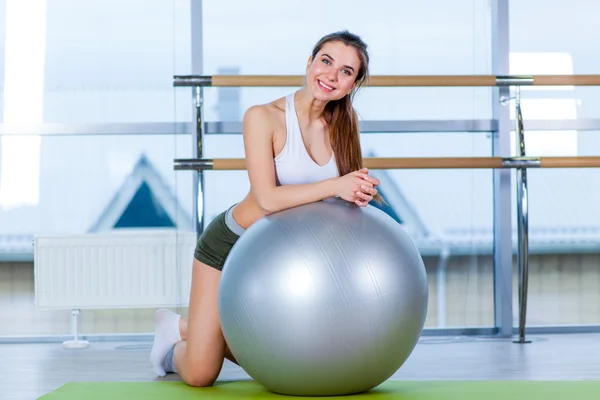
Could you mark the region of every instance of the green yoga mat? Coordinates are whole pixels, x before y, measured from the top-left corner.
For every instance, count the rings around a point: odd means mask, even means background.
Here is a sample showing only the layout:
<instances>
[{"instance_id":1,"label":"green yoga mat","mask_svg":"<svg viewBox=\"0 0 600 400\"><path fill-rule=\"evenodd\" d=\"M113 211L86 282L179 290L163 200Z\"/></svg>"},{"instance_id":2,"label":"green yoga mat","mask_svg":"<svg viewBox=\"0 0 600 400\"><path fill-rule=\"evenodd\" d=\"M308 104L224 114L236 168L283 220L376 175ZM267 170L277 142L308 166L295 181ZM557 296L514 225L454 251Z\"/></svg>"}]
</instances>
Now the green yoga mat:
<instances>
[{"instance_id":1,"label":"green yoga mat","mask_svg":"<svg viewBox=\"0 0 600 400\"><path fill-rule=\"evenodd\" d=\"M459 400L564 400L571 399L575 400L600 399L600 381L425 381L394 381L390 380L367 393L343 397L352 398L418 400L440 400L444 399ZM175 399L180 400L205 399L273 399L277 398L294 399L300 397L282 396L271 393L254 381L221 382L210 388L192 388L181 382L151 382L119 383L112 382L76 383L69 383L49 394L40 397L41 400L133 400L139 399L150 400L160 400ZM310 399L324 399L324 397L310 397ZM330 400L340 397L326 397Z\"/></svg>"}]
</instances>

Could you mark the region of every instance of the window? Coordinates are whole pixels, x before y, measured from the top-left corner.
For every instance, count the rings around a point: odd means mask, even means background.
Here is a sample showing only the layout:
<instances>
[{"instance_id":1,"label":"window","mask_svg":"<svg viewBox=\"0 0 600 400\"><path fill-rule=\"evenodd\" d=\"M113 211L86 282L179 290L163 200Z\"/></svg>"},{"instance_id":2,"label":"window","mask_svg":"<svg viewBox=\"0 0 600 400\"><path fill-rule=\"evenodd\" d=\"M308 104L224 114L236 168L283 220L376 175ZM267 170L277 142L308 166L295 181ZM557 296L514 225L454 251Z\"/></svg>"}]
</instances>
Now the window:
<instances>
[{"instance_id":1,"label":"window","mask_svg":"<svg viewBox=\"0 0 600 400\"><path fill-rule=\"evenodd\" d=\"M151 1L131 0L126 1L112 0L51 0L47 4L44 100L44 121L55 123L135 123L172 122L175 117L175 97L172 82L172 75L190 73L191 58L190 0ZM178 102L176 105L189 110L189 103Z\"/></svg>"},{"instance_id":2,"label":"window","mask_svg":"<svg viewBox=\"0 0 600 400\"><path fill-rule=\"evenodd\" d=\"M531 120L577 119L578 100L575 98L574 87L570 86L562 87L529 87L525 86L520 88L522 96L521 105L524 122ZM567 53L510 53L510 73L516 75L566 75L573 74L573 62L571 56ZM576 156L578 152L578 135L576 131L563 131L559 130L545 131L530 131L525 128L525 147L527 156ZM513 153L517 156L517 133L513 132L511 137ZM511 106L511 118L515 119L515 108Z\"/></svg>"},{"instance_id":3,"label":"window","mask_svg":"<svg viewBox=\"0 0 600 400\"><path fill-rule=\"evenodd\" d=\"M336 30L347 29L360 35L369 45L371 57L371 74L487 74L491 72L491 33L490 10L488 2L430 0L411 3L379 0L368 3L358 0L349 0L342 3L308 0L304 2L269 0L227 2L216 0L204 0L203 5L203 22L204 74L216 74L224 68L235 69L241 74L277 75L304 74L307 60L314 44L324 35ZM379 120L418 119L462 119L491 118L490 88L367 88L357 98L357 107L363 119ZM240 88L241 113L253 104L266 102L290 92L291 88ZM217 88L209 88L207 92L205 112L207 120L219 120Z\"/></svg>"},{"instance_id":4,"label":"window","mask_svg":"<svg viewBox=\"0 0 600 400\"><path fill-rule=\"evenodd\" d=\"M8 124L34 124L43 122L44 102L44 79L46 8L45 1L41 1L34 7L25 2L11 1L6 3L5 12L6 23L4 29L5 42L4 49L4 94L3 123ZM35 136L3 136L0 157L0 209L10 209L15 207L36 205L39 200L40 137Z\"/></svg>"}]
</instances>

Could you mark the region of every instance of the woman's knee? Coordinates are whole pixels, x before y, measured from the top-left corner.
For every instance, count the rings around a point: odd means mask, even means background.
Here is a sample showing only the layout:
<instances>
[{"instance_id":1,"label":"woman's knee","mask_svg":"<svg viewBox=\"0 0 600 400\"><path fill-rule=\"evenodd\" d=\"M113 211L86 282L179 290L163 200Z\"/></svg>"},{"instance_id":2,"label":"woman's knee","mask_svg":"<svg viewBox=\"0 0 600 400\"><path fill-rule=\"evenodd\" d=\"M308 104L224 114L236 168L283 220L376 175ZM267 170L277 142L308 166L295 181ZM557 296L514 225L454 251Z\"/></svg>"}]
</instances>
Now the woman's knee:
<instances>
[{"instance_id":1,"label":"woman's knee","mask_svg":"<svg viewBox=\"0 0 600 400\"><path fill-rule=\"evenodd\" d=\"M218 377L221 369L221 365L209 365L206 363L196 362L198 363L189 363L187 367L187 372L181 377L189 386L200 387L208 387L214 384Z\"/></svg>"}]
</instances>

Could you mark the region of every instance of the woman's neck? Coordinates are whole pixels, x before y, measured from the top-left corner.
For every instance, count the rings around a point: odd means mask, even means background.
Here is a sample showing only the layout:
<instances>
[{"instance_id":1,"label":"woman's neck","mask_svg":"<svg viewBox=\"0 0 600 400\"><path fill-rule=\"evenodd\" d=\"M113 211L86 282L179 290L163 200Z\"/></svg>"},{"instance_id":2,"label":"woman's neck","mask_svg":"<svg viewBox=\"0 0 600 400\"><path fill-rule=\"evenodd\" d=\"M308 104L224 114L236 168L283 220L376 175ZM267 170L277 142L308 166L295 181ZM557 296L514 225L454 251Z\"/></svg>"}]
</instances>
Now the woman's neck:
<instances>
[{"instance_id":1,"label":"woman's neck","mask_svg":"<svg viewBox=\"0 0 600 400\"><path fill-rule=\"evenodd\" d=\"M310 124L314 122L323 120L323 115L327 102L320 100L314 98L306 88L302 88L295 93L294 100L297 114L305 119Z\"/></svg>"}]
</instances>

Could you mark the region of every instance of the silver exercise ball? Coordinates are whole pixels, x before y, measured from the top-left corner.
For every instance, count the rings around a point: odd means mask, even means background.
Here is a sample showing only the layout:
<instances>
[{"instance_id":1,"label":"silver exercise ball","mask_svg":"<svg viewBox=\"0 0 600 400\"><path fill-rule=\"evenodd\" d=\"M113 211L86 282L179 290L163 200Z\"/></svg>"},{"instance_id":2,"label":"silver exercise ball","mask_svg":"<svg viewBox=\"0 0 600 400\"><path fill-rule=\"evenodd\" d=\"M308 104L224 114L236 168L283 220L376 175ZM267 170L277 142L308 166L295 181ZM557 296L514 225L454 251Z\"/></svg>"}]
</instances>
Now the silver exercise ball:
<instances>
[{"instance_id":1,"label":"silver exercise ball","mask_svg":"<svg viewBox=\"0 0 600 400\"><path fill-rule=\"evenodd\" d=\"M219 313L226 342L242 368L256 381L272 392L289 395L320 396L353 394L370 390L391 377L405 362L415 347L424 326L428 302L428 288L425 267L420 254L402 226L382 211L372 206L362 208L340 199L331 199L289 209L264 217L251 226L240 238L230 252L221 277L219 300Z\"/></svg>"}]
</instances>

